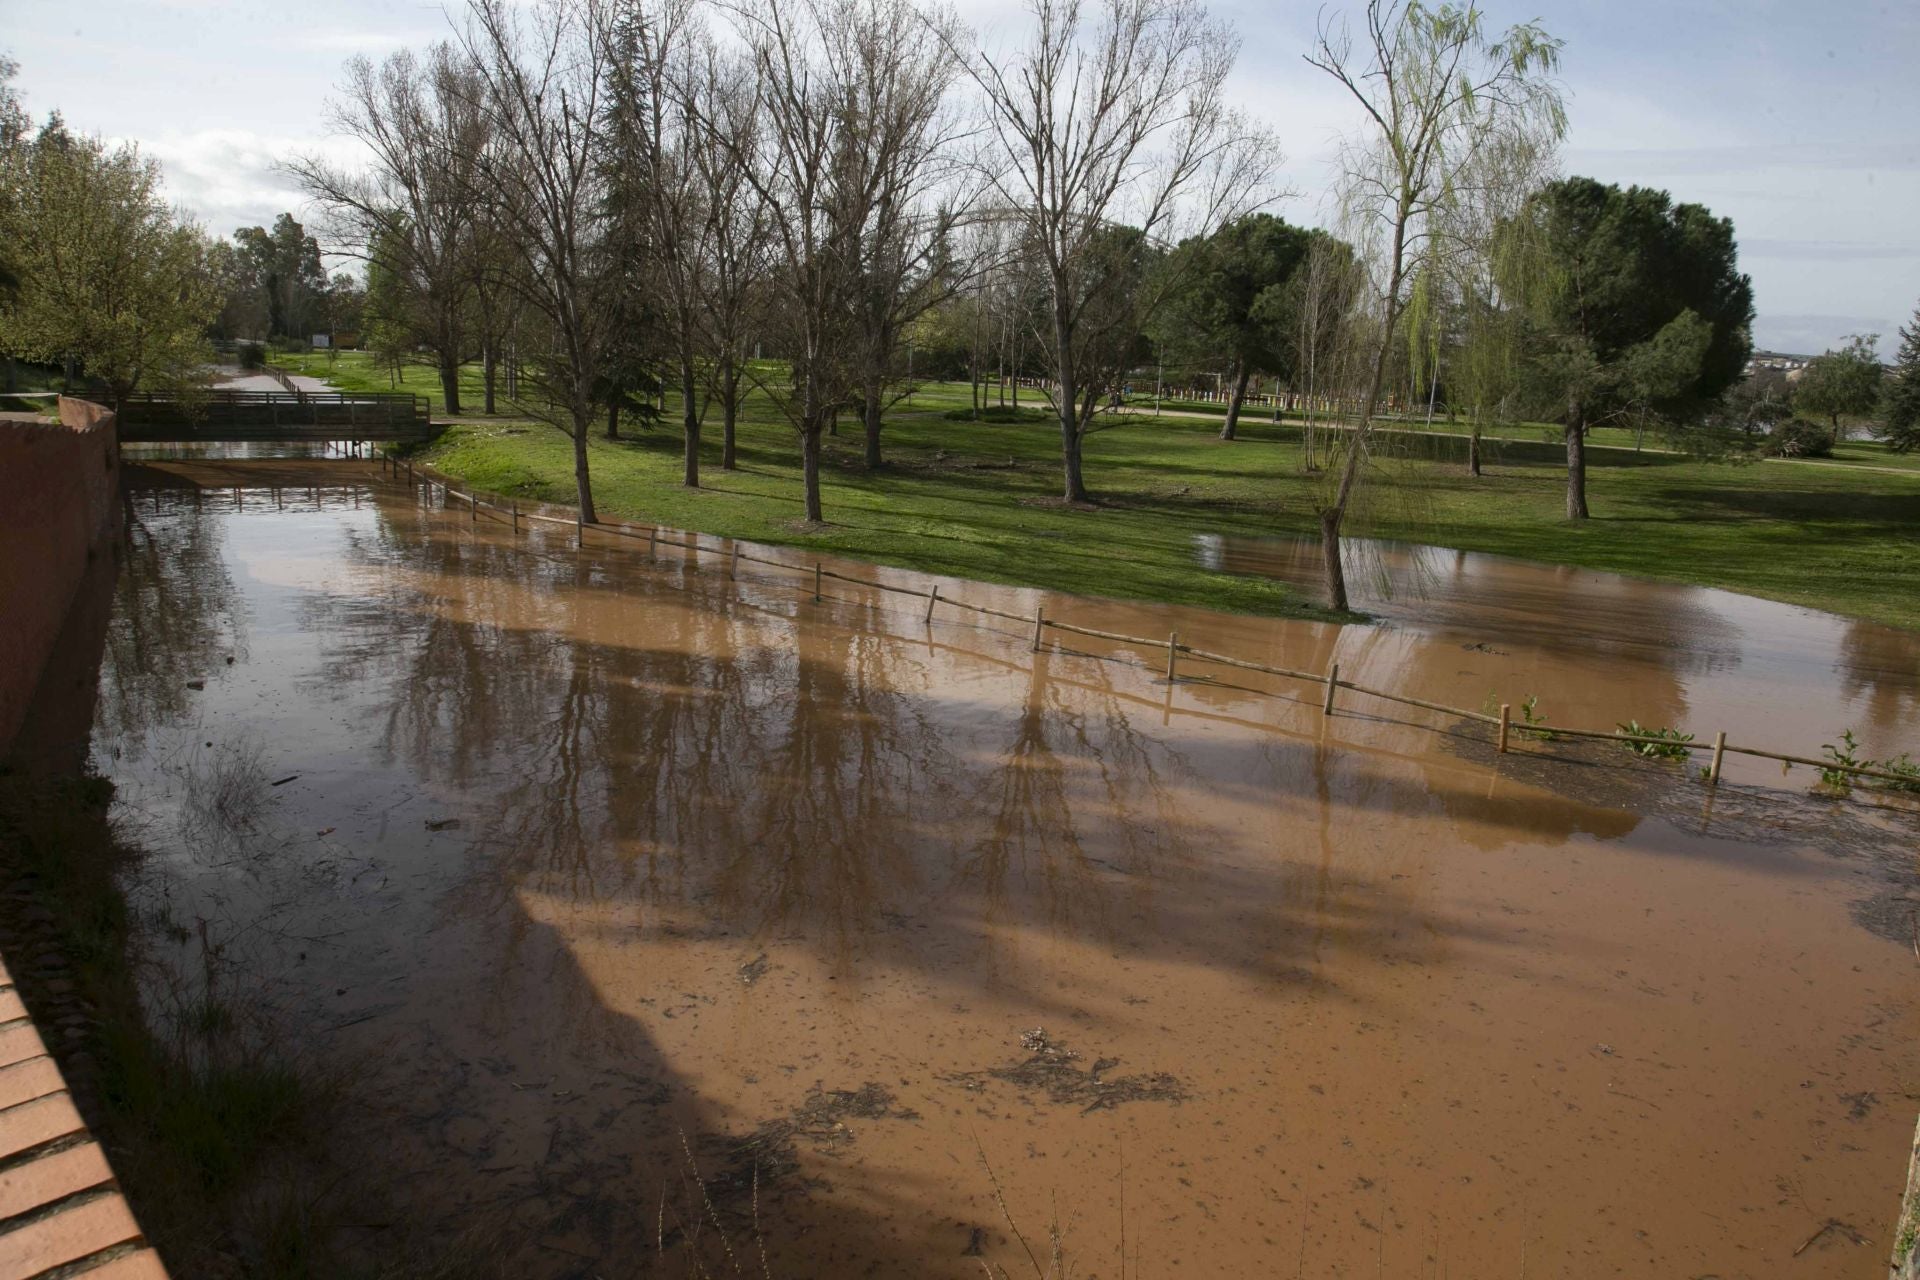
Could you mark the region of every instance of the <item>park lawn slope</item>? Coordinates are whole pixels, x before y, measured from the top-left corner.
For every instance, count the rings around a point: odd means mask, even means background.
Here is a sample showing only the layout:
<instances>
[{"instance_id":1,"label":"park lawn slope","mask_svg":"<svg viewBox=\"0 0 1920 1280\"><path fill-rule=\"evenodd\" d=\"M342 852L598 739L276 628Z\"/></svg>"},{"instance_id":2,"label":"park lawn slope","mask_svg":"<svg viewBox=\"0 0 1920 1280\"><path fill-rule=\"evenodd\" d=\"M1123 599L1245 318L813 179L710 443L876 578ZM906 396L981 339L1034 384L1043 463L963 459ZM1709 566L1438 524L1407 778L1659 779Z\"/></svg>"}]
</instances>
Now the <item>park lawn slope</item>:
<instances>
[{"instance_id":1,"label":"park lawn slope","mask_svg":"<svg viewBox=\"0 0 1920 1280\"><path fill-rule=\"evenodd\" d=\"M1301 473L1297 427L1258 424L1238 442L1221 442L1205 420L1128 418L1089 439L1086 466L1099 506L1073 509L1060 502L1058 434L1046 424L956 422L944 412L962 392L917 396L915 410L898 407L885 428L886 468L868 473L853 431L824 441L822 527L803 523L797 447L793 431L760 405L740 425L740 470L719 470L717 424L709 422L702 490L680 486L680 436L668 427L616 442L595 435L590 452L596 500L605 514L961 577L1123 598L1151 599L1278 616L1325 616L1315 596L1278 583L1204 570L1195 558L1200 537L1312 536L1322 479ZM1920 477L1843 468L1699 462L1676 455L1597 450L1588 477L1595 518L1581 525L1564 521L1564 455L1551 442L1500 442L1477 480L1451 457L1461 444L1441 440L1377 461L1350 531L1727 589L1920 629ZM450 427L430 457L446 473L498 494L563 503L573 500L570 442L550 425L504 422Z\"/></svg>"}]
</instances>

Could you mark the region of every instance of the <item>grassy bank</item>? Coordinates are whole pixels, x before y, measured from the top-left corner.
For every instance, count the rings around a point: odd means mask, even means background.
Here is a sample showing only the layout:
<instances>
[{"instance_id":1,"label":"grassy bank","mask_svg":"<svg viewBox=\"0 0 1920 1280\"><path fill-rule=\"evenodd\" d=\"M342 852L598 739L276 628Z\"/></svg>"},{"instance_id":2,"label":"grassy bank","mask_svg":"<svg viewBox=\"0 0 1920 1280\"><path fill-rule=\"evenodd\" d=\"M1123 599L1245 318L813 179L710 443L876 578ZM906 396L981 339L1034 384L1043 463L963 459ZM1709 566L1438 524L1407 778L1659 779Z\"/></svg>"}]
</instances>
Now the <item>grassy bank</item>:
<instances>
[{"instance_id":1,"label":"grassy bank","mask_svg":"<svg viewBox=\"0 0 1920 1280\"><path fill-rule=\"evenodd\" d=\"M930 386L888 415L886 469L870 474L862 465L856 424L826 442L823 487L826 527L803 525L796 437L767 404L752 404L740 428L740 470L718 470L718 421L707 423L705 488L681 487L678 432L664 427L620 441L592 438L595 496L606 514L823 551L936 573L1128 598L1158 599L1263 614L1313 616L1318 597L1263 580L1207 571L1195 558L1200 537L1313 536L1321 478L1302 473L1298 424L1244 420L1239 441L1222 443L1206 419L1128 417L1089 440L1086 465L1098 508L1072 510L1059 503L1059 442L1046 422L967 422L965 384ZM1707 463L1672 454L1597 448L1589 458L1592 521L1564 521L1564 453L1557 442L1523 430L1522 438L1488 442L1484 476L1464 474L1464 441L1404 435L1378 468L1351 531L1733 590L1909 627L1920 627L1920 477L1829 464ZM432 453L441 469L494 492L571 503L571 443L550 426L505 420L451 429ZM1873 445L1848 444L1849 456L1881 466L1889 456ZM350 387L361 356L342 355L336 380Z\"/></svg>"}]
</instances>

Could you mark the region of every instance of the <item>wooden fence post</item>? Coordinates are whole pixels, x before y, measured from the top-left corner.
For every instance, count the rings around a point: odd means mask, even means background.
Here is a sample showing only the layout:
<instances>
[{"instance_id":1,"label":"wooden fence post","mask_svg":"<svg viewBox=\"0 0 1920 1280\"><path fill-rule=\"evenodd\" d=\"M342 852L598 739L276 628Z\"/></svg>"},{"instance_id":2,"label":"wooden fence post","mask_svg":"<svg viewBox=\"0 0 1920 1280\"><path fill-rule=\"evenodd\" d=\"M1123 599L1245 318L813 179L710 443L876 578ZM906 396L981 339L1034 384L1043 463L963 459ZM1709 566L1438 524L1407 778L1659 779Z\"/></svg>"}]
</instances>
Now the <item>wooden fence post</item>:
<instances>
[{"instance_id":1,"label":"wooden fence post","mask_svg":"<svg viewBox=\"0 0 1920 1280\"><path fill-rule=\"evenodd\" d=\"M1042 635L1044 624L1044 610L1037 607L1032 642L1031 651L1036 653L1040 652L1042 643Z\"/></svg>"},{"instance_id":2,"label":"wooden fence post","mask_svg":"<svg viewBox=\"0 0 1920 1280\"><path fill-rule=\"evenodd\" d=\"M938 585L934 584L931 589L923 621L930 625L932 619L934 608L938 601Z\"/></svg>"},{"instance_id":3,"label":"wooden fence post","mask_svg":"<svg viewBox=\"0 0 1920 1280\"><path fill-rule=\"evenodd\" d=\"M1176 665L1178 646L1177 630L1170 631L1167 644L1168 652L1167 658L1166 679L1171 684L1176 680Z\"/></svg>"},{"instance_id":4,"label":"wooden fence post","mask_svg":"<svg viewBox=\"0 0 1920 1280\"><path fill-rule=\"evenodd\" d=\"M1716 785L1720 779L1726 744L1726 731L1717 732L1714 743L1709 772L1709 783Z\"/></svg>"},{"instance_id":5,"label":"wooden fence post","mask_svg":"<svg viewBox=\"0 0 1920 1280\"><path fill-rule=\"evenodd\" d=\"M510 503L512 519L512 530L517 536L518 530L518 518L517 501Z\"/></svg>"},{"instance_id":6,"label":"wooden fence post","mask_svg":"<svg viewBox=\"0 0 1920 1280\"><path fill-rule=\"evenodd\" d=\"M1497 747L1497 752L1505 754L1508 750L1510 723L1510 704L1502 703L1499 708L1499 717Z\"/></svg>"},{"instance_id":7,"label":"wooden fence post","mask_svg":"<svg viewBox=\"0 0 1920 1280\"><path fill-rule=\"evenodd\" d=\"M1326 688L1323 706L1323 715L1330 716L1333 712L1338 680L1339 666L1336 661L1330 665L1326 679Z\"/></svg>"},{"instance_id":8,"label":"wooden fence post","mask_svg":"<svg viewBox=\"0 0 1920 1280\"><path fill-rule=\"evenodd\" d=\"M470 492L468 496L470 515L470 524L477 524L477 512L478 504L477 497Z\"/></svg>"},{"instance_id":9,"label":"wooden fence post","mask_svg":"<svg viewBox=\"0 0 1920 1280\"><path fill-rule=\"evenodd\" d=\"M823 572L821 563L816 562L813 602L817 604L822 602L822 582Z\"/></svg>"}]
</instances>

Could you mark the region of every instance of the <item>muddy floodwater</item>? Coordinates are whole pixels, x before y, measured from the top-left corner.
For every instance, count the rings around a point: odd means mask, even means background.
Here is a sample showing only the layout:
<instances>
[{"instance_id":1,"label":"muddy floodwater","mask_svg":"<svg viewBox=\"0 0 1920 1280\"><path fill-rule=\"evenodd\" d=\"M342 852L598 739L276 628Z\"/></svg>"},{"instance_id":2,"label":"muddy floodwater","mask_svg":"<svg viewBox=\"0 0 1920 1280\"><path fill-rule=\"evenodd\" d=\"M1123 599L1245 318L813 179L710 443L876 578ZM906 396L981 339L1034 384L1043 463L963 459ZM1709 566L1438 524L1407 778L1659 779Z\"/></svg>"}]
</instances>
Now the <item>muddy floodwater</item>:
<instances>
[{"instance_id":1,"label":"muddy floodwater","mask_svg":"<svg viewBox=\"0 0 1920 1280\"><path fill-rule=\"evenodd\" d=\"M1499 758L1478 727L1356 696L1328 719L1318 689L1194 664L1169 686L1162 652L1089 640L1030 653L1031 628L838 583L815 605L807 578L676 546L507 529L340 460L134 466L129 555L118 584L92 752L152 857L131 888L157 955L200 966L200 923L306 1053L353 1068L371 1112L339 1138L407 1220L446 1234L488 1223L513 1274L547 1278L689 1273L692 1252L726 1275L716 1221L748 1271L784 1277L1034 1274L1009 1213L1044 1265L1051 1222L1077 1276L1881 1276L1920 1094L1913 852L1920 820L1894 802L1810 797L1811 773L1737 759L1714 796L1678 765L1537 742ZM942 582L942 596L1203 647L1475 708L1491 696L1593 728L1630 718L1807 754L1851 727L1872 755L1920 752L1920 646L1912 635L1720 594L1503 562L1496 606L1401 599L1383 625L1336 628ZM1260 547L1202 549L1244 567Z\"/></svg>"}]
</instances>

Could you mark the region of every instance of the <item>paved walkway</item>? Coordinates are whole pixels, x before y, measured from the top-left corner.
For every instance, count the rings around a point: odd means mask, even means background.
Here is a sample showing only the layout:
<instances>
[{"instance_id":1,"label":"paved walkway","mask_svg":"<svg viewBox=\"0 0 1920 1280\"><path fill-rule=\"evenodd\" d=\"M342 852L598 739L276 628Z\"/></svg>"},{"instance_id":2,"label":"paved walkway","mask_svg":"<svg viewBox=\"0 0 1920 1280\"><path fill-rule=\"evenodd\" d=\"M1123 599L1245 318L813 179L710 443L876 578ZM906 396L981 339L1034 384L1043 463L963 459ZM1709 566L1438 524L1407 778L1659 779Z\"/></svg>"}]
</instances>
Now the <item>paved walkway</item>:
<instances>
[{"instance_id":1,"label":"paved walkway","mask_svg":"<svg viewBox=\"0 0 1920 1280\"><path fill-rule=\"evenodd\" d=\"M4 964L0 964L0 1280L27 1280L52 1273L89 1280L166 1280L167 1272L144 1238L116 1183L103 1150L87 1131L54 1060L50 1057Z\"/></svg>"}]
</instances>

